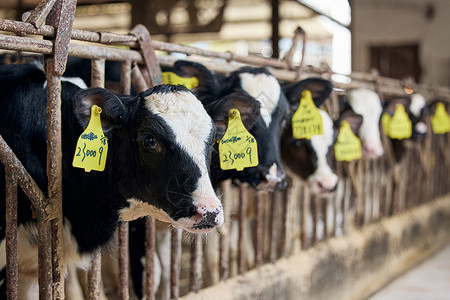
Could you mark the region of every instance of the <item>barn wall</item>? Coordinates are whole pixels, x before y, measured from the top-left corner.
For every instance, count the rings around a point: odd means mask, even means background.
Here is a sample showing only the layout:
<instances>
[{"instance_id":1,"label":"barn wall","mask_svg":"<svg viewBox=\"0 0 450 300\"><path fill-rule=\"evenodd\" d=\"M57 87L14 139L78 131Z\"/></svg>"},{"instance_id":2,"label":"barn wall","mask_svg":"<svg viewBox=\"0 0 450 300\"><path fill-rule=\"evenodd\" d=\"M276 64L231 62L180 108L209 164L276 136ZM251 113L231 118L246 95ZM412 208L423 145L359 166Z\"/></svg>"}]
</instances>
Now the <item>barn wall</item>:
<instances>
[{"instance_id":1,"label":"barn wall","mask_svg":"<svg viewBox=\"0 0 450 300\"><path fill-rule=\"evenodd\" d=\"M352 66L354 71L369 71L370 66L369 47L373 45L399 45L413 43L419 43L420 60L422 71L422 83L450 86L450 30L450 0L432 0L428 1L416 0L353 0L352 31ZM427 3L431 3L434 8L434 18L426 19Z\"/></svg>"},{"instance_id":2,"label":"barn wall","mask_svg":"<svg viewBox=\"0 0 450 300\"><path fill-rule=\"evenodd\" d=\"M242 276L235 277L212 287L201 290L199 294L191 294L181 298L185 300L212 299L230 300L235 299L334 299L361 299L369 295L403 272L434 252L450 241L450 194L435 201L382 221L351 233L344 237L332 239L315 247L286 259L279 260L274 264L267 264Z\"/></svg>"}]
</instances>

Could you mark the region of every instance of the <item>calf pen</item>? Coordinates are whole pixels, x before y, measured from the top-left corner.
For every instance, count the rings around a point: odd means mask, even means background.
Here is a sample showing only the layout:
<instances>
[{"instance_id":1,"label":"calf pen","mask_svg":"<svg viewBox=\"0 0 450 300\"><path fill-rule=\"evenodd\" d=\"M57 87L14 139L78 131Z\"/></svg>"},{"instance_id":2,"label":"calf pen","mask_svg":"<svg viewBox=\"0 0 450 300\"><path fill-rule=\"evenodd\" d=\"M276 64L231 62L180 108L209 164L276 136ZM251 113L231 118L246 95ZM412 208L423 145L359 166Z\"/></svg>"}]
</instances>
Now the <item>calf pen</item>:
<instances>
[{"instance_id":1,"label":"calf pen","mask_svg":"<svg viewBox=\"0 0 450 300\"><path fill-rule=\"evenodd\" d=\"M448 153L450 138L448 133L444 135L429 134L423 143L407 142L406 153L400 161L395 161L390 140L384 135L385 154L378 160L361 160L348 163L336 162L335 168L340 180L336 194L325 199L312 196L306 184L293 176L286 191L270 193L252 191L245 185L235 186L228 181L223 183L220 190L229 218L215 236L220 238L214 253L202 254L204 246L212 243L213 236L186 236L178 230L172 230L170 298L195 299L215 295L222 298L299 298L313 295L325 299L333 292L336 298L352 298L332 285L345 285L345 270L359 274L366 265L371 272L386 259L390 245L389 230L401 230L401 247L407 248L420 242L420 236L429 235L426 245L420 250L434 249L448 224L450 213L448 194L450 190L449 172L450 160ZM246 57L154 41L142 26L138 26L128 35L72 30L76 0L44 1L31 13L26 22L0 20L0 29L17 35L0 34L0 49L44 53L48 87L48 159L48 198L39 189L4 141L0 138L0 158L6 169L6 247L7 299L17 299L18 278L17 251L17 185L28 195L36 211L39 227L39 299L64 299L64 276L60 262L61 252L62 220L60 120L60 82L68 55L92 59L92 86L105 86L105 60L122 61L121 92L129 95L132 83L138 92L161 82L159 64L170 65L176 60L171 56L155 56L154 50L187 54L189 60L199 60L214 72L227 73L243 65L266 66L279 80L292 81L311 75L332 79L334 74L327 67L293 66L289 59L282 61L251 56ZM427 86L381 77L375 73L369 74L355 73L347 76L351 83L334 82L335 90L325 106L334 119L338 116L337 93L359 86L372 87L382 96L402 93L404 88L411 88L428 98L450 99L450 93L447 89ZM129 300L128 263L128 223L124 222L119 225L119 286L108 295ZM155 298L154 287L155 223L153 218L146 216L146 271L145 298ZM101 252L99 248L92 260L86 297L90 299L101 299ZM367 239L362 250L355 246L348 251L334 252L341 241L349 241ZM345 268L339 255L354 255L351 267ZM213 255L220 257L216 266L207 266L208 259ZM293 51L303 33L299 30L294 40ZM406 216L408 220L401 227L398 220ZM312 266L304 261L313 258L316 264ZM323 273L313 273L311 267ZM355 263L358 258L366 261ZM222 282L218 285L213 278Z\"/></svg>"}]
</instances>

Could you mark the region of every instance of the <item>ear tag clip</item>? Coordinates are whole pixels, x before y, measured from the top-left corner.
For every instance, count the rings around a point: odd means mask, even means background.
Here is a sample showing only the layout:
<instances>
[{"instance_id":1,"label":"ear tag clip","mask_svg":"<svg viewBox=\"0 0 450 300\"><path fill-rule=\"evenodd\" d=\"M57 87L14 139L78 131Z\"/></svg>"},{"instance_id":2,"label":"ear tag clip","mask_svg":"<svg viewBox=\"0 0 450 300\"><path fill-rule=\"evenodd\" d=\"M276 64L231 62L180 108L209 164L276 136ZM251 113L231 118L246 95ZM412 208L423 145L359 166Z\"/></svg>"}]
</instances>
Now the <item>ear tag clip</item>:
<instances>
[{"instance_id":1,"label":"ear tag clip","mask_svg":"<svg viewBox=\"0 0 450 300\"><path fill-rule=\"evenodd\" d=\"M395 108L395 112L391 119L389 123L389 138L396 139L400 140L410 138L412 134L412 123L402 104L397 104Z\"/></svg>"},{"instance_id":2,"label":"ear tag clip","mask_svg":"<svg viewBox=\"0 0 450 300\"><path fill-rule=\"evenodd\" d=\"M195 88L199 85L199 81L197 77L182 77L177 74L173 72L162 72L162 74L163 80L165 84L180 85L182 85L189 89Z\"/></svg>"},{"instance_id":3,"label":"ear tag clip","mask_svg":"<svg viewBox=\"0 0 450 300\"><path fill-rule=\"evenodd\" d=\"M84 168L86 173L92 171L90 170L103 171L104 170L107 156L108 147L107 138L104 134L101 125L100 114L103 110L98 106L94 104L91 108L91 115L89 123L86 129L80 136L77 143L75 154L73 161L73 167Z\"/></svg>"},{"instance_id":4,"label":"ear tag clip","mask_svg":"<svg viewBox=\"0 0 450 300\"><path fill-rule=\"evenodd\" d=\"M297 111L293 114L292 121L293 137L297 139L304 139L302 138L310 139L315 135L323 135L323 121L318 109L314 103L312 97L311 93L308 89L302 92L302 97L299 104Z\"/></svg>"},{"instance_id":5,"label":"ear tag clip","mask_svg":"<svg viewBox=\"0 0 450 300\"><path fill-rule=\"evenodd\" d=\"M235 109L231 109L229 112L228 124L227 129L219 144L220 166L222 170L236 169L237 171L241 171L245 168L257 166L259 164L258 157L258 152L256 139L248 132L242 122L239 110Z\"/></svg>"},{"instance_id":6,"label":"ear tag clip","mask_svg":"<svg viewBox=\"0 0 450 300\"><path fill-rule=\"evenodd\" d=\"M450 132L450 117L445 108L444 104L440 102L437 105L435 113L432 117L431 120L433 133L438 134L444 134L448 132Z\"/></svg>"},{"instance_id":7,"label":"ear tag clip","mask_svg":"<svg viewBox=\"0 0 450 300\"><path fill-rule=\"evenodd\" d=\"M381 123L383 131L385 135L389 135L389 130L391 115L390 117L389 113L383 113L382 117L381 118Z\"/></svg>"},{"instance_id":8,"label":"ear tag clip","mask_svg":"<svg viewBox=\"0 0 450 300\"><path fill-rule=\"evenodd\" d=\"M347 121L342 121L337 141L334 147L335 151L335 157L337 161L345 161L349 162L353 160L360 159L362 156L362 152L361 143L359 139L352 131L350 125Z\"/></svg>"}]
</instances>

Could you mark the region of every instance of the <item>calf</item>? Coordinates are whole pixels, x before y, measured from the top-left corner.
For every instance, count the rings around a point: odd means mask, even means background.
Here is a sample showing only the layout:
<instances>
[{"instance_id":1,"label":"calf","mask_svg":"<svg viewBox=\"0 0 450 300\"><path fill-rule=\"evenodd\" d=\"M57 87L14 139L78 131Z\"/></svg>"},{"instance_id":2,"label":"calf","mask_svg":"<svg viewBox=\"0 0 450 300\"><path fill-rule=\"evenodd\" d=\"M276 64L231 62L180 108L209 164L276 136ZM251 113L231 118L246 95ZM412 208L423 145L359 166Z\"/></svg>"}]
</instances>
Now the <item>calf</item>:
<instances>
[{"instance_id":1,"label":"calf","mask_svg":"<svg viewBox=\"0 0 450 300\"><path fill-rule=\"evenodd\" d=\"M374 159L380 157L384 152L380 135L380 121L382 110L382 106L381 101L377 93L367 88L357 88L359 89L350 90L347 95L348 99L348 103L354 112L362 116L363 117L363 121L359 130L358 135L362 144L363 157L370 159Z\"/></svg>"},{"instance_id":2,"label":"calf","mask_svg":"<svg viewBox=\"0 0 450 300\"><path fill-rule=\"evenodd\" d=\"M322 117L323 125L323 134L312 136L310 140L304 139L297 139L293 138L292 121L291 123L292 115L297 109L304 90L311 91L314 103L318 108L324 102L331 92L333 87L332 83L326 80L318 78L310 78L296 83L284 84L283 89L290 103L291 114L288 122L281 136L281 152L282 158L288 168L295 174L299 176L307 182L313 194L319 195L324 195L335 190L338 178L333 172L331 168L330 151L335 139L335 135L331 118L325 111L319 110Z\"/></svg>"},{"instance_id":3,"label":"calf","mask_svg":"<svg viewBox=\"0 0 450 300\"><path fill-rule=\"evenodd\" d=\"M209 164L214 138L214 124L197 98L183 86L160 85L134 96L120 96L100 88L83 89L67 81L63 81L61 94L62 136L63 211L65 228L63 265L82 264L93 250L109 242L120 220L130 220L143 215L154 214L157 218L194 233L206 233L223 222L222 206L214 191L209 178ZM0 66L0 133L44 193L47 186L46 165L46 77L40 66L30 64ZM32 217L29 200L21 190L18 195L19 243L19 299L37 299L37 273L36 224ZM109 147L105 170L101 172L86 172L71 165L77 141L89 121L90 109L95 104L102 108L101 119L103 131L108 139ZM5 298L5 254L0 252L0 282L1 298ZM5 182L0 178L0 210L5 212ZM0 249L4 253L5 217L0 217ZM0 171L0 177L5 178L3 167Z\"/></svg>"}]
</instances>

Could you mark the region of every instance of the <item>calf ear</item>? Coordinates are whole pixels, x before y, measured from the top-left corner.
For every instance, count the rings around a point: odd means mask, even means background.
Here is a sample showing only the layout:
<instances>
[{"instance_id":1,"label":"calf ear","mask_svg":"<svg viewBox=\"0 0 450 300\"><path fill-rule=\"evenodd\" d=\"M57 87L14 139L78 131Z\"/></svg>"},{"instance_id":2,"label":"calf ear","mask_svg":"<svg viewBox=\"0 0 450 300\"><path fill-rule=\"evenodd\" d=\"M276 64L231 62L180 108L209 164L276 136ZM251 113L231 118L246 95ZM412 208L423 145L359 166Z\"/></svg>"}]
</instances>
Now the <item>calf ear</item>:
<instances>
[{"instance_id":1,"label":"calf ear","mask_svg":"<svg viewBox=\"0 0 450 300\"><path fill-rule=\"evenodd\" d=\"M353 133L358 136L358 132L362 124L363 120L363 116L359 114L357 114L351 110L346 110L341 114L340 119L341 122L345 120L346 121L349 123Z\"/></svg>"},{"instance_id":2,"label":"calf ear","mask_svg":"<svg viewBox=\"0 0 450 300\"><path fill-rule=\"evenodd\" d=\"M117 95L105 89L99 88L89 88L78 92L74 97L72 101L74 114L80 125L84 128L86 128L89 122L91 113L91 106L96 105L102 108L101 120L103 131L106 133L122 125L128 119L128 111Z\"/></svg>"},{"instance_id":3,"label":"calf ear","mask_svg":"<svg viewBox=\"0 0 450 300\"><path fill-rule=\"evenodd\" d=\"M332 91L333 85L330 81L320 78L309 78L299 82L293 83L284 84L282 87L283 91L288 99L290 103L291 107L297 108L300 100L301 99L301 95L304 90L311 90L313 101L318 108L325 101Z\"/></svg>"},{"instance_id":4,"label":"calf ear","mask_svg":"<svg viewBox=\"0 0 450 300\"><path fill-rule=\"evenodd\" d=\"M181 60L175 62L173 68L168 68L180 76L185 77L195 77L199 80L199 85L191 89L191 90L202 103L205 103L209 100L217 98L219 92L218 85L216 81L215 77L212 72L207 69L206 67L199 63Z\"/></svg>"},{"instance_id":5,"label":"calf ear","mask_svg":"<svg viewBox=\"0 0 450 300\"><path fill-rule=\"evenodd\" d=\"M260 116L260 102L247 94L238 92L228 95L206 106L205 109L211 117L216 125L217 130L216 133L216 139L221 139L225 133L228 123L228 111L234 108L239 110L243 124L249 132L254 127Z\"/></svg>"}]
</instances>

